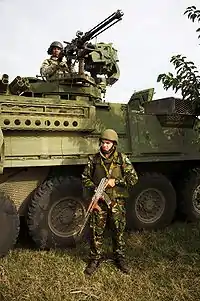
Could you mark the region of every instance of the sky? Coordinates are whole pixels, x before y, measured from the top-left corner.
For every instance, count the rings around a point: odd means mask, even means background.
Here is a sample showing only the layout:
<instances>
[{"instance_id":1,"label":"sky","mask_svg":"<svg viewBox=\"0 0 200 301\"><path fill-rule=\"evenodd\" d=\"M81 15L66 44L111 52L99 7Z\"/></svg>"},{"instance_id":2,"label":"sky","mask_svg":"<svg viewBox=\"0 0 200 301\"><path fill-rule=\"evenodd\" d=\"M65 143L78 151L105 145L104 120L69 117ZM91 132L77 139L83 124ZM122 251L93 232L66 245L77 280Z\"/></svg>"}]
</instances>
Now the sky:
<instances>
[{"instance_id":1,"label":"sky","mask_svg":"<svg viewBox=\"0 0 200 301\"><path fill-rule=\"evenodd\" d=\"M196 0L192 1L186 0L105 0L98 1L90 0L85 1L81 0L72 1L66 0L55 1L51 0L0 0L0 27L1 39L0 62L0 76L4 73L9 74L11 80L18 76L34 76L39 73L40 66L43 60L48 57L47 50L51 42L55 40L64 41L71 41L75 36L77 29L85 32L120 8L124 13L123 19L98 37L98 42L113 43L114 47L118 50L119 64L121 74L119 80L107 91L106 100L112 102L122 102L127 103L134 91L155 87L154 99L174 95L173 90L165 91L161 83L157 83L158 74L175 70L170 62L171 55L182 54L192 61L199 67L200 49L200 42L195 31L198 27L198 23L192 23L183 13L188 6L195 5L200 9L200 2Z\"/></svg>"}]
</instances>

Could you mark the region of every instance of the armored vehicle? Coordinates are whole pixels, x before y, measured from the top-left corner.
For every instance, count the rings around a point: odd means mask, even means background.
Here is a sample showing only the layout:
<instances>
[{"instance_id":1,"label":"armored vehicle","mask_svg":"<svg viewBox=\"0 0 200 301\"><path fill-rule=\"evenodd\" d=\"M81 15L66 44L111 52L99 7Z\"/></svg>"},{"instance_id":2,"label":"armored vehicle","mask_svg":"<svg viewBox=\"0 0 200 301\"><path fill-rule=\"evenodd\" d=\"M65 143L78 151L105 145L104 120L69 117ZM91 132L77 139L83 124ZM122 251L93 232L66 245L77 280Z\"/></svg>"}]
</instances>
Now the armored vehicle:
<instances>
[{"instance_id":1,"label":"armored vehicle","mask_svg":"<svg viewBox=\"0 0 200 301\"><path fill-rule=\"evenodd\" d=\"M130 196L127 202L127 226L136 229L156 229L170 224L178 207L191 221L200 218L200 173L198 167L200 161L198 119L198 112L190 103L174 97L153 100L154 88L134 93L126 103L108 103L104 97L106 86L115 84L119 77L119 71L117 53L112 44L98 43L91 44L90 40L122 19L123 12L117 11L86 33L77 32L77 36L64 48L63 55L72 64L77 63L77 70L64 76L46 78L17 76L11 83L7 74L3 74L0 83L0 155L0 256L5 255L14 245L18 236L20 224L19 217L25 216L30 235L39 248L66 247L73 243L80 228L83 223L87 206L82 196L81 174L89 156L98 150L100 133L107 128L115 129L119 136L119 149L128 155L139 175L139 181L130 192Z\"/></svg>"}]
</instances>

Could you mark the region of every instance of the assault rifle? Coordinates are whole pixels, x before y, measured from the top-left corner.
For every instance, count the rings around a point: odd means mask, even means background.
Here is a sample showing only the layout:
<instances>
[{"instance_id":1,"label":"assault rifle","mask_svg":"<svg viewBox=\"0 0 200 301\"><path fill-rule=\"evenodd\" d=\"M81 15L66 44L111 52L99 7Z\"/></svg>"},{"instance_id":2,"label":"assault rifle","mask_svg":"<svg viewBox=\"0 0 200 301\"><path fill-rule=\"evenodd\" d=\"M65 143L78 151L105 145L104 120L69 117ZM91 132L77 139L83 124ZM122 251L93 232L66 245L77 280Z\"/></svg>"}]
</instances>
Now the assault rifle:
<instances>
[{"instance_id":1,"label":"assault rifle","mask_svg":"<svg viewBox=\"0 0 200 301\"><path fill-rule=\"evenodd\" d=\"M94 194L87 210L84 222L79 232L79 234L80 236L85 227L88 221L90 215L93 210L97 205L99 199L103 197L103 198L109 207L111 205L111 201L109 197L104 192L107 185L108 180L109 179L105 177L103 178L102 178L96 190L95 194Z\"/></svg>"}]
</instances>

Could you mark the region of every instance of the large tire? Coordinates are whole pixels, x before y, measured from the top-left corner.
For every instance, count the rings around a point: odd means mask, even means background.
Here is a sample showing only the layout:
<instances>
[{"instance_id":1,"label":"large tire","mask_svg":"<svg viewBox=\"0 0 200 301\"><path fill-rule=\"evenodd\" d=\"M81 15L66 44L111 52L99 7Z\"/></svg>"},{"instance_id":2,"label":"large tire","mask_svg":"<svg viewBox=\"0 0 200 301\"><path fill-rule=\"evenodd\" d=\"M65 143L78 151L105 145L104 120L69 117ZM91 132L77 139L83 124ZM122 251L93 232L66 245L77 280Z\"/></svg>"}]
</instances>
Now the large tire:
<instances>
[{"instance_id":1,"label":"large tire","mask_svg":"<svg viewBox=\"0 0 200 301\"><path fill-rule=\"evenodd\" d=\"M189 221L196 221L200 219L200 168L195 168L188 171L188 172L183 179L179 184L178 186L179 206L179 210L186 216Z\"/></svg>"},{"instance_id":2,"label":"large tire","mask_svg":"<svg viewBox=\"0 0 200 301\"><path fill-rule=\"evenodd\" d=\"M8 195L7 196L4 192L0 191L0 257L2 257L6 255L14 246L16 242L19 232L19 224L20 226L19 218L16 207Z\"/></svg>"},{"instance_id":3,"label":"large tire","mask_svg":"<svg viewBox=\"0 0 200 301\"><path fill-rule=\"evenodd\" d=\"M28 226L30 235L38 247L43 249L58 248L63 248L74 245L78 240L79 236L77 235L83 222L85 214L85 207L82 200L82 188L81 181L77 178L72 177L58 178L54 177L44 181L44 183L36 189L31 201L28 212Z\"/></svg>"},{"instance_id":4,"label":"large tire","mask_svg":"<svg viewBox=\"0 0 200 301\"><path fill-rule=\"evenodd\" d=\"M172 185L168 179L164 175L156 173L145 173L139 177L138 183L133 187L128 204L127 213L127 224L128 228L141 229L157 229L162 228L170 224L174 216L175 211L176 207L176 194L174 189Z\"/></svg>"}]
</instances>

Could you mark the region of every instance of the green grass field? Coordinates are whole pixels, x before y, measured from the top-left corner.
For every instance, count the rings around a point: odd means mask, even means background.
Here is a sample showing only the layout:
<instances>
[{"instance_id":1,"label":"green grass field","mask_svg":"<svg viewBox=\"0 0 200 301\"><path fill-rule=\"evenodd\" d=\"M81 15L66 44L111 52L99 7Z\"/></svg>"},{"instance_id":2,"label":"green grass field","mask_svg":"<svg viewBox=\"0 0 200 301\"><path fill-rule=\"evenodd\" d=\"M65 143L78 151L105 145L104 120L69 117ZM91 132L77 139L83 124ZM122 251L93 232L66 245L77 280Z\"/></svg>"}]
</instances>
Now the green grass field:
<instances>
[{"instance_id":1,"label":"green grass field","mask_svg":"<svg viewBox=\"0 0 200 301\"><path fill-rule=\"evenodd\" d=\"M23 301L28 300L88 300L123 301L127 300L148 301L164 300L182 301L180 300L195 301L200 300L200 224L189 224L176 222L165 230L154 232L147 232L126 234L127 250L127 258L132 270L130 275L124 275L116 268L112 261L103 262L96 274L90 277L86 277L83 272L88 254L88 247L87 243L82 243L79 247L69 250L40 251L20 245L6 257L0 260L0 300L12 301L17 300ZM105 244L109 245L109 240L107 239Z\"/></svg>"}]
</instances>

